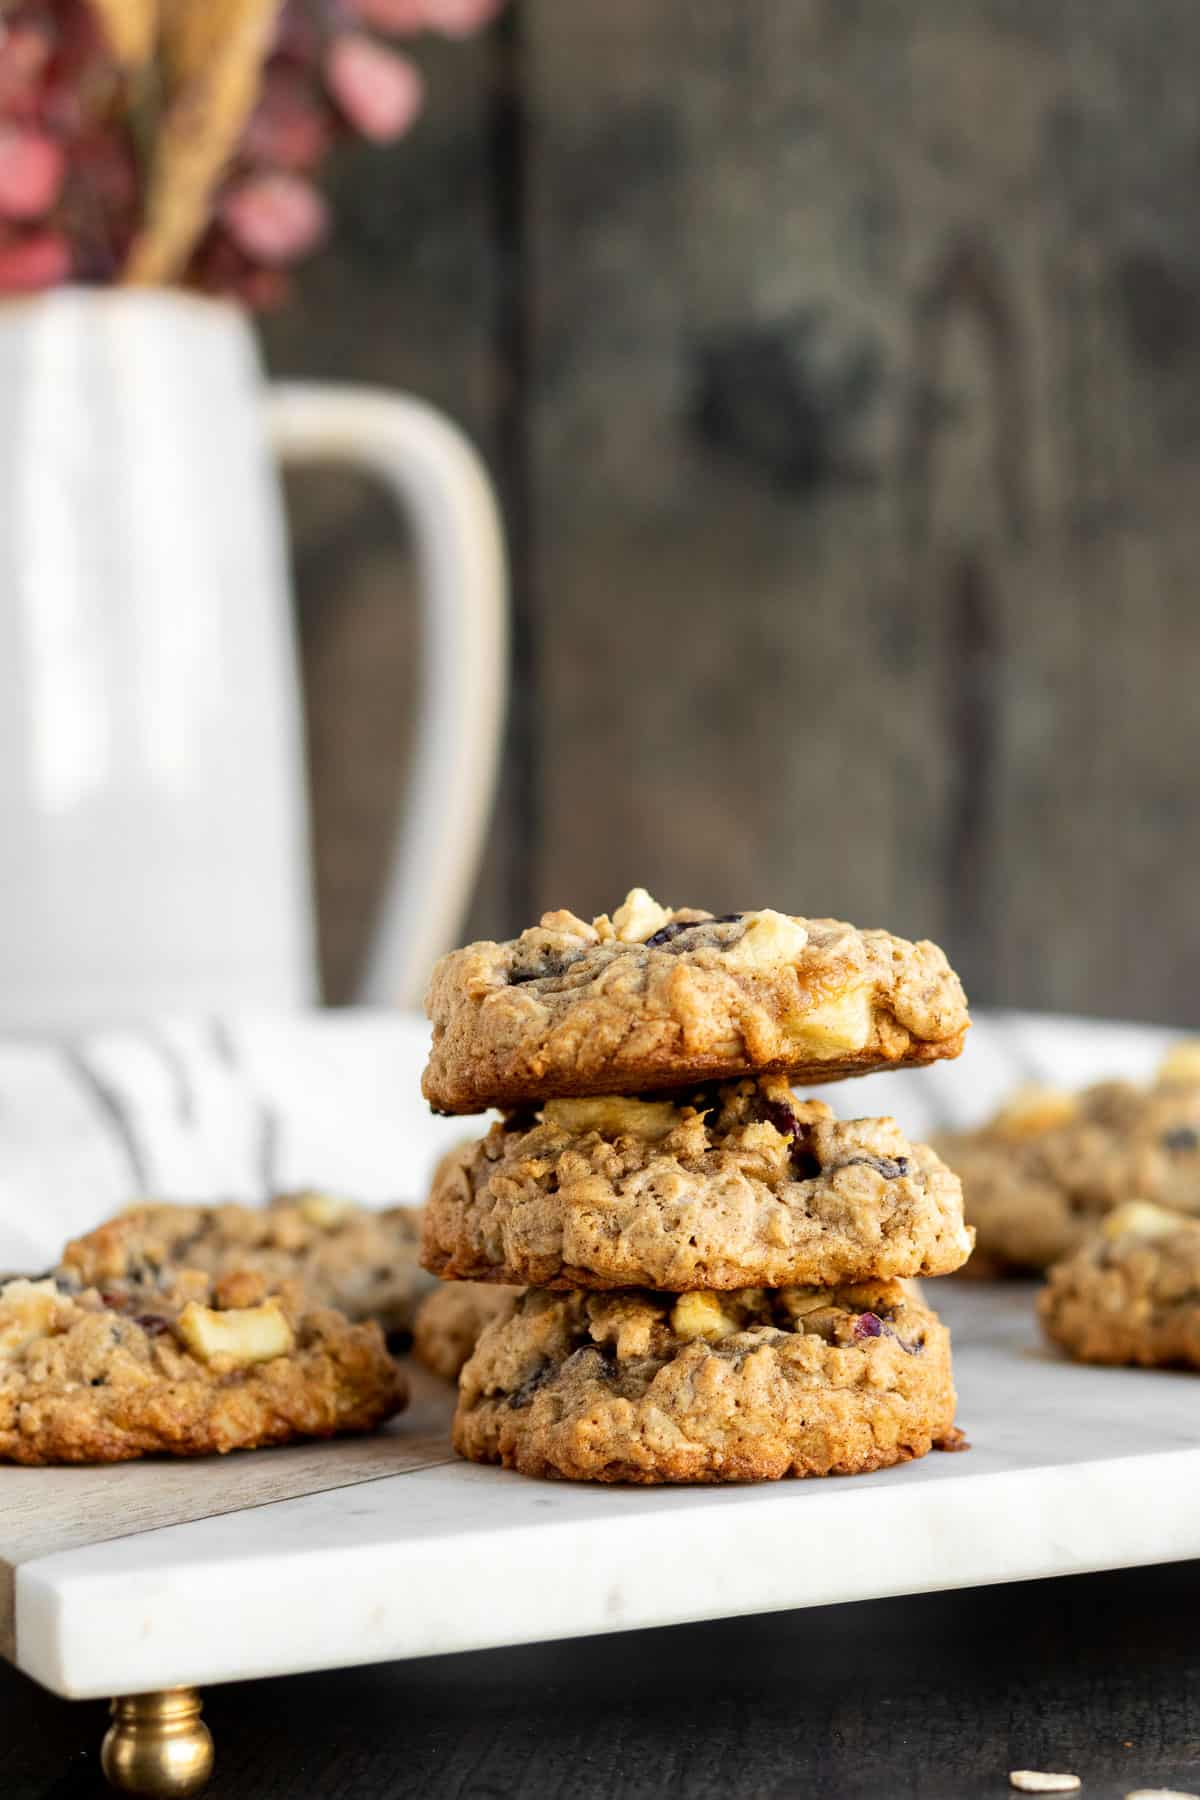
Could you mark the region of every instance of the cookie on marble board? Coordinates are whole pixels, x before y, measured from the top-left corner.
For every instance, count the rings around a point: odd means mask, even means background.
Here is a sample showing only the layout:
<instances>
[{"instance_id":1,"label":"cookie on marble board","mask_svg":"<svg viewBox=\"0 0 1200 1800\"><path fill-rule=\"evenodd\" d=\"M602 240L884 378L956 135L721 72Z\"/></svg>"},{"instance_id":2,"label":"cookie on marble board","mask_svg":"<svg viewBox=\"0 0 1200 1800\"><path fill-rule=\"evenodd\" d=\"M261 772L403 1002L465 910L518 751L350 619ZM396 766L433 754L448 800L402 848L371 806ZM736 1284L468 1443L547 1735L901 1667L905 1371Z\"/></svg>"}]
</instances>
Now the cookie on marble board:
<instances>
[{"instance_id":1,"label":"cookie on marble board","mask_svg":"<svg viewBox=\"0 0 1200 1800\"><path fill-rule=\"evenodd\" d=\"M962 987L939 947L835 921L794 917L767 909L716 917L696 908L667 909L637 888L613 914L586 921L567 911L549 913L513 942L476 942L441 959L433 973L426 1003L434 1034L422 1089L433 1108L444 1113L471 1113L555 1097L630 1094L773 1071L807 1084L959 1055L969 1021Z\"/></svg>"},{"instance_id":2,"label":"cookie on marble board","mask_svg":"<svg viewBox=\"0 0 1200 1800\"><path fill-rule=\"evenodd\" d=\"M141 1201L66 1247L58 1274L65 1282L101 1287L115 1279L159 1278L188 1267L216 1277L241 1269L260 1273L269 1287L299 1280L314 1305L334 1307L352 1320L375 1319L387 1333L403 1336L410 1331L418 1299L431 1285L418 1264L420 1209L403 1205L376 1212L332 1194L314 1190L277 1196L266 1208L238 1204L194 1205Z\"/></svg>"},{"instance_id":3,"label":"cookie on marble board","mask_svg":"<svg viewBox=\"0 0 1200 1800\"><path fill-rule=\"evenodd\" d=\"M804 1288L663 1294L640 1290L556 1293L532 1288L517 1300L510 1315L488 1326L461 1374L453 1440L463 1456L537 1476L637 1484L738 1482L872 1471L922 1456L934 1447L959 1448L948 1332L932 1311L910 1298L896 1281L827 1290Z\"/></svg>"},{"instance_id":4,"label":"cookie on marble board","mask_svg":"<svg viewBox=\"0 0 1200 1800\"><path fill-rule=\"evenodd\" d=\"M161 1280L115 1275L101 1287L19 1278L0 1287L0 1460L25 1464L110 1463L156 1453L192 1456L370 1430L404 1407L407 1386L375 1323L354 1324L333 1309L314 1307L295 1283L270 1292L259 1272L232 1272L216 1280L199 1271L183 1271Z\"/></svg>"},{"instance_id":5,"label":"cookie on marble board","mask_svg":"<svg viewBox=\"0 0 1200 1800\"><path fill-rule=\"evenodd\" d=\"M442 1277L558 1288L642 1286L665 1291L816 1285L950 1273L969 1257L973 1237L964 1225L959 1180L927 1146L911 1145L892 1118L839 1121L822 1101L798 1101L782 1078L759 1078L651 1100L603 1097L550 1100L534 1113L509 1115L478 1141L443 1158L424 1212L421 1254L426 1267Z\"/></svg>"},{"instance_id":6,"label":"cookie on marble board","mask_svg":"<svg viewBox=\"0 0 1200 1800\"><path fill-rule=\"evenodd\" d=\"M1082 1246L1050 1269L1047 1283L1038 1296L1038 1313L1047 1336L1076 1360L1090 1363L1200 1368L1200 1220L1147 1202L1131 1201L1109 1213Z\"/></svg>"},{"instance_id":7,"label":"cookie on marble board","mask_svg":"<svg viewBox=\"0 0 1200 1800\"><path fill-rule=\"evenodd\" d=\"M1164 1061L1155 1079L1146 1085L1124 1080L1105 1081L1076 1092L1038 1086L1019 1090L981 1129L937 1138L935 1147L962 1179L967 1220L976 1228L978 1247L966 1274L1043 1269L1076 1247L1102 1215L1135 1198L1200 1216L1200 1053L1193 1044L1179 1044Z\"/></svg>"},{"instance_id":8,"label":"cookie on marble board","mask_svg":"<svg viewBox=\"0 0 1200 1800\"><path fill-rule=\"evenodd\" d=\"M522 1288L498 1284L467 1281L448 1281L435 1287L419 1304L413 1326L413 1354L424 1367L447 1381L456 1381L462 1368L471 1355L484 1328L495 1320L508 1315Z\"/></svg>"}]
</instances>

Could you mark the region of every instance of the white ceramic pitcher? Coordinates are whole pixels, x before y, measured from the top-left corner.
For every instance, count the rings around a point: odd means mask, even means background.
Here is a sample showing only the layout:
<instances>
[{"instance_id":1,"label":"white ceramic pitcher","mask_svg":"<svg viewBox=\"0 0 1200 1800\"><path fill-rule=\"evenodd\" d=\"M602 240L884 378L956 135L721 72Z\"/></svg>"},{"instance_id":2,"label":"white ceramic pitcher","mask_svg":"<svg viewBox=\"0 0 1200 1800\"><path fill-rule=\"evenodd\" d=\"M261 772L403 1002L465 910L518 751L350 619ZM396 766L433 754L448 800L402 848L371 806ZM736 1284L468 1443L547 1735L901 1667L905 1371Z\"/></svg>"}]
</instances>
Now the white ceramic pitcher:
<instances>
[{"instance_id":1,"label":"white ceramic pitcher","mask_svg":"<svg viewBox=\"0 0 1200 1800\"><path fill-rule=\"evenodd\" d=\"M505 682L505 573L497 509L480 461L454 427L424 404L385 392L302 383L265 386L250 328L234 307L166 292L70 291L0 306L0 1030L56 1030L171 1012L296 1007L317 999L304 747L281 497L274 457L355 462L381 477L410 517L421 575L423 640L422 701L406 807L361 998L373 1002L415 1002L432 961L455 937L473 878L491 797Z\"/></svg>"}]
</instances>

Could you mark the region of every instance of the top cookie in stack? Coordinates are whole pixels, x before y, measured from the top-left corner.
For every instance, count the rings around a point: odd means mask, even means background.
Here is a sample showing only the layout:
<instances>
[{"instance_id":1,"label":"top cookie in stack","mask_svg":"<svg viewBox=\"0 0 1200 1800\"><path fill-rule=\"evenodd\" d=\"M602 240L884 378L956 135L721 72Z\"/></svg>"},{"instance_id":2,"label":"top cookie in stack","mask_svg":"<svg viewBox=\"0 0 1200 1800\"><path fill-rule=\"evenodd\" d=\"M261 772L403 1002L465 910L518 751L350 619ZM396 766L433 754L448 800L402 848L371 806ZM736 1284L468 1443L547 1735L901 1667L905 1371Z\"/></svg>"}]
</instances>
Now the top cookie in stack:
<instances>
[{"instance_id":1,"label":"top cookie in stack","mask_svg":"<svg viewBox=\"0 0 1200 1800\"><path fill-rule=\"evenodd\" d=\"M768 910L717 917L697 909L665 909L637 888L615 913L586 922L567 911L551 913L513 942L472 944L440 960L426 998L434 1041L422 1088L439 1113L469 1113L571 1096L636 1093L773 1073L805 1085L959 1055L969 1021L962 987L939 947L832 920L793 917Z\"/></svg>"},{"instance_id":2,"label":"top cookie in stack","mask_svg":"<svg viewBox=\"0 0 1200 1800\"><path fill-rule=\"evenodd\" d=\"M972 1249L957 1179L926 1146L910 1145L890 1118L839 1122L821 1101L797 1101L790 1086L959 1054L969 1021L961 985L936 946L765 910L717 918L694 909L667 910L636 889L610 919L552 913L511 944L478 943L442 959L427 999L435 1034L423 1092L445 1113L501 1107L503 1121L441 1163L423 1221L422 1262L442 1278L529 1285L485 1330L462 1375L454 1441L465 1454L535 1473L604 1480L721 1481L865 1470L910 1458L954 1437L948 1334L902 1280L958 1268Z\"/></svg>"}]
</instances>

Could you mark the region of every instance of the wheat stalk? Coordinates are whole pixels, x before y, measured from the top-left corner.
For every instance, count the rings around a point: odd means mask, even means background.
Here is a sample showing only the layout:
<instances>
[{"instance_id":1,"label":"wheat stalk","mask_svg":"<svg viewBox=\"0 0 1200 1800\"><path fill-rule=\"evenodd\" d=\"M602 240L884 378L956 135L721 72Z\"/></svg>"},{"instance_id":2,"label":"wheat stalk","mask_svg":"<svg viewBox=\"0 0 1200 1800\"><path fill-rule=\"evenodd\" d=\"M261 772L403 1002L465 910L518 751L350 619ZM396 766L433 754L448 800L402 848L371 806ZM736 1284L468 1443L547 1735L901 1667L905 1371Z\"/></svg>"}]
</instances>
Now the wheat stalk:
<instances>
[{"instance_id":1,"label":"wheat stalk","mask_svg":"<svg viewBox=\"0 0 1200 1800\"><path fill-rule=\"evenodd\" d=\"M134 241L121 280L136 285L171 283L181 276L210 219L214 193L256 100L261 68L270 46L279 0L161 0L160 53L162 58L164 103L149 168L144 222ZM105 0L115 8L121 0Z\"/></svg>"},{"instance_id":2,"label":"wheat stalk","mask_svg":"<svg viewBox=\"0 0 1200 1800\"><path fill-rule=\"evenodd\" d=\"M155 48L158 25L158 0L90 0L111 50L119 62L127 69L139 70L148 62Z\"/></svg>"}]
</instances>

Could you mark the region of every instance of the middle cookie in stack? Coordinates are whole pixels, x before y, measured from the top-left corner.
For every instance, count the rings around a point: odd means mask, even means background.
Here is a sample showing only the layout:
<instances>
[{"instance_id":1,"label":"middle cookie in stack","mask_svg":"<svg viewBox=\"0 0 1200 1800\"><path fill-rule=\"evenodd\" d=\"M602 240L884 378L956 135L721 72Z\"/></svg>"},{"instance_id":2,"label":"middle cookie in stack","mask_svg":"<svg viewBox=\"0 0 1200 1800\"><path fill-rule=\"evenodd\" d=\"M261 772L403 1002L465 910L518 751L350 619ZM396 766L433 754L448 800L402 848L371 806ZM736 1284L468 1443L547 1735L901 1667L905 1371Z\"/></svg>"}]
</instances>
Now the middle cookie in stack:
<instances>
[{"instance_id":1,"label":"middle cookie in stack","mask_svg":"<svg viewBox=\"0 0 1200 1800\"><path fill-rule=\"evenodd\" d=\"M530 1285L484 1331L461 1376L454 1440L462 1454L534 1474L607 1481L737 1481L877 1469L954 1440L954 1400L948 1332L906 1284L906 1277L950 1273L971 1253L958 1180L930 1148L910 1145L892 1119L838 1121L821 1101L797 1101L783 1072L688 1086L686 1066L670 1092L661 1058L652 1074L659 1090L644 1097L560 1093L569 1084L553 1071L481 1139L443 1160L424 1216L422 1258L426 1268L448 1280ZM739 922L692 916L658 944L642 939L635 953L662 952L663 977L733 978ZM462 982L450 999L457 1032L481 1037L487 1020L468 1013L481 990ZM545 978L594 1007L596 990L580 957ZM472 962L516 962L520 942L459 953ZM553 1011L548 995L520 996L519 1022ZM943 962L937 972L938 998L961 993ZM744 1070L756 1060L743 1040L736 1057ZM804 980L803 957L793 950L794 980ZM948 1020L962 1034L965 1008ZM511 1011L506 988L490 988Z\"/></svg>"}]
</instances>

